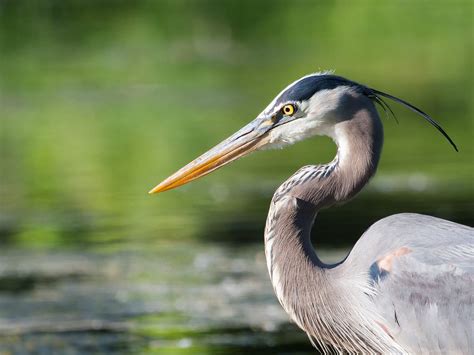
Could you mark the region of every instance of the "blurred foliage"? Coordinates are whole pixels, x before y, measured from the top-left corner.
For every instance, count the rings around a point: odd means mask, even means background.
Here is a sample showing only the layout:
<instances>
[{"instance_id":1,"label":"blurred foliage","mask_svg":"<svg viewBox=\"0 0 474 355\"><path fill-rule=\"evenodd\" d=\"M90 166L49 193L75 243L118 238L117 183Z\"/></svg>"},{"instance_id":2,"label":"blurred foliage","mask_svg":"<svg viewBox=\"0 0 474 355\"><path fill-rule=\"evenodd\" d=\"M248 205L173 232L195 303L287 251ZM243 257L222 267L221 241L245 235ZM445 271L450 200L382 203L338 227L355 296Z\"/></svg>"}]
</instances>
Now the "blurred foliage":
<instances>
[{"instance_id":1,"label":"blurred foliage","mask_svg":"<svg viewBox=\"0 0 474 355\"><path fill-rule=\"evenodd\" d=\"M0 241L28 246L95 245L106 247L125 241L154 242L177 238L201 238L215 240L261 240L268 202L277 185L301 165L331 160L336 148L328 139L313 139L282 151L262 152L188 186L151 198L145 193L162 179L252 119L288 83L309 72L335 68L339 74L409 100L439 120L461 149L457 155L434 129L405 109L392 105L401 124L385 119L386 142L378 175L363 196L341 209L332 209L321 215L321 231L327 234L325 243L352 242L373 220L398 211L424 212L472 224L473 220L473 34L472 1L249 1L218 1L32 0L28 1L4 0L0 2L0 111L1 136Z\"/></svg>"}]
</instances>

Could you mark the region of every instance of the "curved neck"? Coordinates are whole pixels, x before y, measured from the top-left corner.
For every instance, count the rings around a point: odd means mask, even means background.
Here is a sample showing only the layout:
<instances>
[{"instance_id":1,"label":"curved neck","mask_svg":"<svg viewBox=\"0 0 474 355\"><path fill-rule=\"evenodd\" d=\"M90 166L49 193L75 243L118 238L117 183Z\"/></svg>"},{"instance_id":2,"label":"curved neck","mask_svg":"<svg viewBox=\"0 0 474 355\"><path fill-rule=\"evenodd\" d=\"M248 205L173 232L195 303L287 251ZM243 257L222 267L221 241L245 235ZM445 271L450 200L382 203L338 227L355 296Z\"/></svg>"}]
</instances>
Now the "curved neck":
<instances>
[{"instance_id":1,"label":"curved neck","mask_svg":"<svg viewBox=\"0 0 474 355\"><path fill-rule=\"evenodd\" d=\"M350 290L340 289L351 282L345 277L344 268L324 264L317 256L310 239L310 234L314 220L318 211L335 203L344 201L355 196L375 173L382 147L383 135L381 123L373 104L370 102L347 119L339 121L326 132L338 146L337 157L328 165L303 167L278 188L272 200L265 231L265 249L270 277L279 301L295 322L309 334L326 340L334 345L346 341L344 335L338 340L337 335L341 330L329 327L327 321L336 317L341 311L341 306L331 307L334 295L351 293ZM342 313L340 317L348 317Z\"/></svg>"},{"instance_id":2,"label":"curved neck","mask_svg":"<svg viewBox=\"0 0 474 355\"><path fill-rule=\"evenodd\" d=\"M361 190L375 173L378 165L383 143L383 128L376 110L370 101L368 106L354 113L349 119L341 120L326 130L325 134L332 138L338 147L337 155L332 162L326 165L305 167L298 171L277 190L277 194L286 185L291 185L292 189L286 189L285 193L310 203L318 210L322 208L328 207L336 202L342 202L351 198ZM325 171L322 175L314 173L318 171ZM305 176L306 170L313 173Z\"/></svg>"},{"instance_id":3,"label":"curved neck","mask_svg":"<svg viewBox=\"0 0 474 355\"><path fill-rule=\"evenodd\" d=\"M266 225L265 240L268 244L267 248L269 256L280 253L294 257L298 256L312 261L317 268L330 268L334 266L322 263L317 256L311 244L310 233L317 213L320 209L328 207L337 202L343 202L352 197L360 191L374 174L378 164L383 143L383 129L378 115L372 103L366 107L358 111L348 120L341 120L328 131L328 135L332 137L338 147L337 156L330 164L318 166L305 166L299 170L279 187L273 197ZM269 270L274 263L267 256ZM290 247L297 248L288 253ZM288 259L284 257L282 262ZM281 250L277 249L280 244Z\"/></svg>"}]
</instances>

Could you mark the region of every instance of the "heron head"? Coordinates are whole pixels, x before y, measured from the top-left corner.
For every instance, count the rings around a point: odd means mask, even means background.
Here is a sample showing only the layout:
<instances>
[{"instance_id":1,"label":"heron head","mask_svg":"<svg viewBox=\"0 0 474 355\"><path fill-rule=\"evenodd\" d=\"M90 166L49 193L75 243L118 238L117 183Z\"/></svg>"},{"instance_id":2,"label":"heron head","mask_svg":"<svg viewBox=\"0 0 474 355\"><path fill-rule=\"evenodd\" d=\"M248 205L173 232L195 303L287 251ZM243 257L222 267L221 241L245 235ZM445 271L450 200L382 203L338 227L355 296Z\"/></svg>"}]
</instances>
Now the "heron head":
<instances>
[{"instance_id":1,"label":"heron head","mask_svg":"<svg viewBox=\"0 0 474 355\"><path fill-rule=\"evenodd\" d=\"M278 94L275 98L255 119L231 136L202 155L175 173L151 190L150 193L156 193L168 190L179 186L203 176L235 160L256 150L276 148L281 148L315 135L328 134L328 130L338 120L336 114L342 96L353 90L360 90L361 86L345 79L328 73L318 73L306 76L290 84Z\"/></svg>"},{"instance_id":2,"label":"heron head","mask_svg":"<svg viewBox=\"0 0 474 355\"><path fill-rule=\"evenodd\" d=\"M305 76L290 84L277 95L273 100L255 119L231 136L202 155L166 179L149 192L156 193L168 190L182 185L205 175L245 155L257 150L276 148L282 148L315 135L327 135L333 137L333 129L339 121L351 119L350 111L359 109L371 99L380 104L385 104L380 95L396 100L422 115L433 124L452 142L435 121L421 111L402 100L330 73L324 72Z\"/></svg>"},{"instance_id":3,"label":"heron head","mask_svg":"<svg viewBox=\"0 0 474 355\"><path fill-rule=\"evenodd\" d=\"M333 127L342 120L350 119L351 115L349 111L360 107L359 102L364 93L369 94L368 88L338 76L327 73L316 73L304 77L292 83L281 92L276 97L256 119L271 122L267 127L266 133L266 143L260 149L282 148L286 146L316 135L324 135L333 136Z\"/></svg>"}]
</instances>

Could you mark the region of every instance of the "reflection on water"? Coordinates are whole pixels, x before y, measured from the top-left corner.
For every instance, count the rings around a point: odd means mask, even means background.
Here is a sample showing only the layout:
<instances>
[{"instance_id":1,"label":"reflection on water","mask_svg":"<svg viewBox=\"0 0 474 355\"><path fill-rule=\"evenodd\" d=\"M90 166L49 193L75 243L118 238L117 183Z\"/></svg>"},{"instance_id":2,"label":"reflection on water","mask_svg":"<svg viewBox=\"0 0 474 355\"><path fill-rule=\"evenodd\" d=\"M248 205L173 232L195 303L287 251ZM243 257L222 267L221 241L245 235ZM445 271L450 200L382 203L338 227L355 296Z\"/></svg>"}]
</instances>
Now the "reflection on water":
<instances>
[{"instance_id":1,"label":"reflection on water","mask_svg":"<svg viewBox=\"0 0 474 355\"><path fill-rule=\"evenodd\" d=\"M179 353L235 353L250 352L283 353L287 350L309 352L311 348L305 336L291 324L275 298L268 278L261 244L242 247L180 243L171 245L152 246L147 250L129 252L125 246L123 251L114 253L82 252L78 251L44 252L7 249L0 253L0 351L21 353L33 349L37 351L78 353L105 352L150 352L181 349ZM344 256L344 251L322 253L325 260L338 260Z\"/></svg>"},{"instance_id":2,"label":"reflection on water","mask_svg":"<svg viewBox=\"0 0 474 355\"><path fill-rule=\"evenodd\" d=\"M322 211L315 226L318 245L336 248L351 245L373 221L397 212L425 213L474 225L472 118L471 40L472 24L470 3L437 2L428 8L422 1L403 5L384 2L292 2L291 9L285 1L115 1L0 1L0 352L88 353L139 352L182 354L233 353L311 353L307 338L290 324L274 297L264 266L261 241L269 203L275 188L302 165L331 161L336 148L328 139L316 138L281 151L263 151L182 188L152 198L145 193L156 183L245 124L260 111L285 85L308 72L334 68L337 73L408 99L439 120L461 150L455 154L436 132L407 110L392 105L401 125L383 119L386 138L378 175L361 195L343 207Z\"/></svg>"}]
</instances>

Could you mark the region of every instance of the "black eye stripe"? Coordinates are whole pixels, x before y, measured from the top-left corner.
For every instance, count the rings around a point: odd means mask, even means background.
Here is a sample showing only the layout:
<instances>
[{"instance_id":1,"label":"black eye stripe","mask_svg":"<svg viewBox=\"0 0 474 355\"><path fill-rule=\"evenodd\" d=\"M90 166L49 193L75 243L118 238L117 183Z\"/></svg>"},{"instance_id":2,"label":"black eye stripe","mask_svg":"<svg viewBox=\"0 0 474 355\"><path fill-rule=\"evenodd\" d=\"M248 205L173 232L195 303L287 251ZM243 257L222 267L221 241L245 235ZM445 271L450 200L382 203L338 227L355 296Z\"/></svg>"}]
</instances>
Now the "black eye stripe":
<instances>
[{"instance_id":1,"label":"black eye stripe","mask_svg":"<svg viewBox=\"0 0 474 355\"><path fill-rule=\"evenodd\" d=\"M279 95L275 103L277 105L285 102L298 101L304 101L309 99L317 92L323 90L329 90L334 89L340 86L349 86L355 88L363 92L367 89L362 85L358 84L342 77L330 74L315 74L303 78L298 81Z\"/></svg>"}]
</instances>

